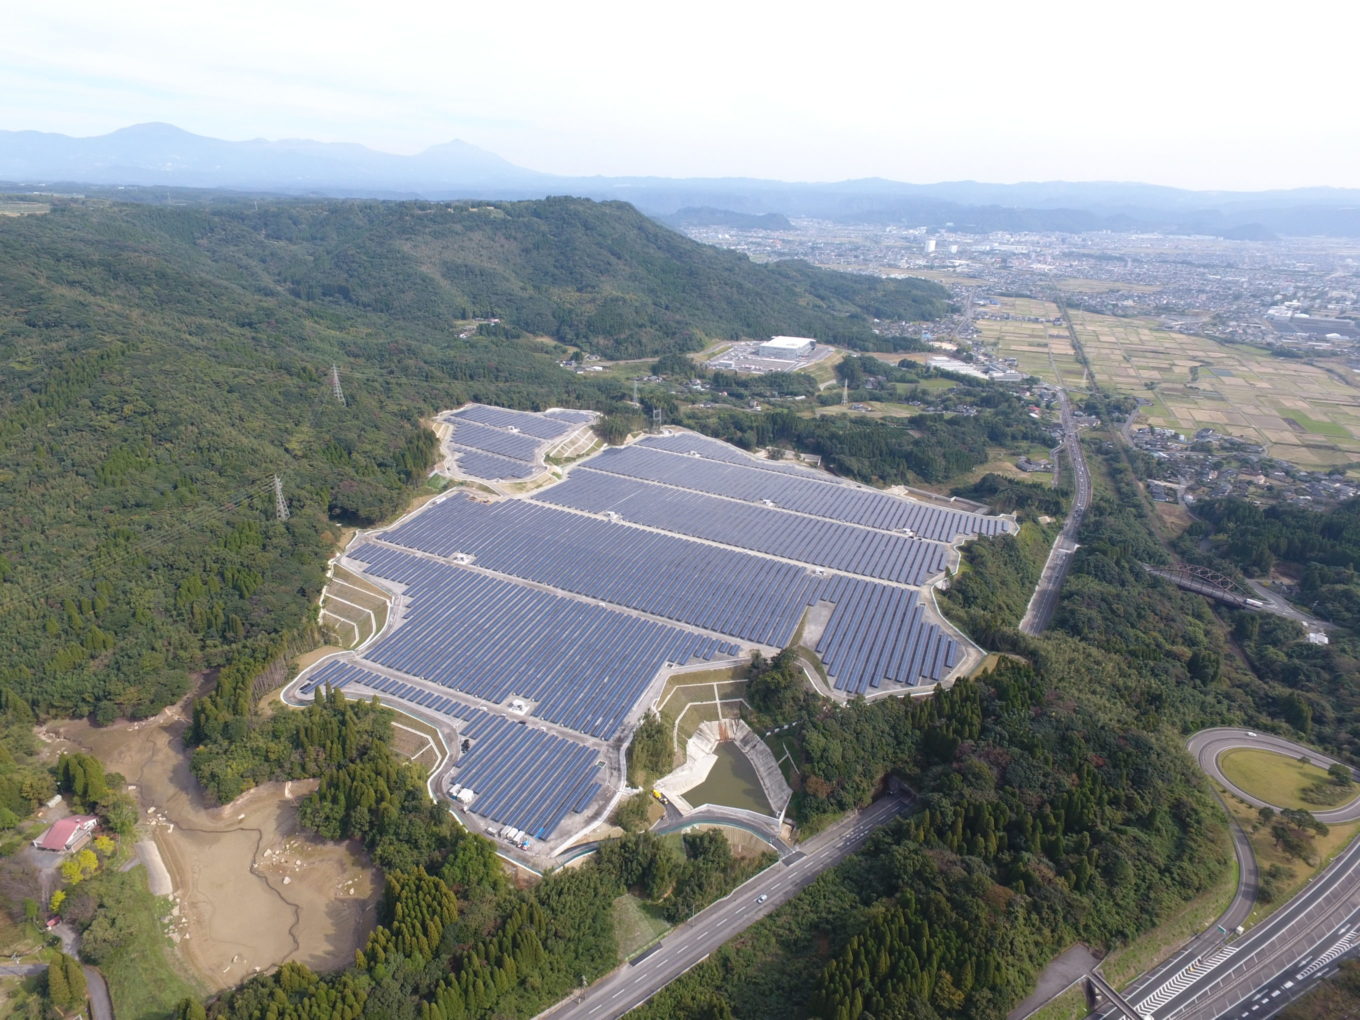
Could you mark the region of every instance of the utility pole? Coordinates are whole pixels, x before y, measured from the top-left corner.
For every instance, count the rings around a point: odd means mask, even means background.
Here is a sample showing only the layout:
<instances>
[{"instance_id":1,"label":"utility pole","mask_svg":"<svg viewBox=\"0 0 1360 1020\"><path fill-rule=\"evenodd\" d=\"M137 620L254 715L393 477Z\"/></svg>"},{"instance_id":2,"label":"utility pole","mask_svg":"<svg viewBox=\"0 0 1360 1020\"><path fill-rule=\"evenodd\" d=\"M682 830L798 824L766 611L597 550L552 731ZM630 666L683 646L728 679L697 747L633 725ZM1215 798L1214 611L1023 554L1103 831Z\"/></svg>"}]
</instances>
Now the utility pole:
<instances>
[{"instance_id":1,"label":"utility pole","mask_svg":"<svg viewBox=\"0 0 1360 1020\"><path fill-rule=\"evenodd\" d=\"M276 516L279 521L287 521L289 518L289 510L288 505L283 493L283 485L281 477L276 474L273 477L273 483L276 505Z\"/></svg>"},{"instance_id":2,"label":"utility pole","mask_svg":"<svg viewBox=\"0 0 1360 1020\"><path fill-rule=\"evenodd\" d=\"M342 406L346 406L346 401L341 386L337 365L333 363L331 367L331 388L336 402Z\"/></svg>"}]
</instances>

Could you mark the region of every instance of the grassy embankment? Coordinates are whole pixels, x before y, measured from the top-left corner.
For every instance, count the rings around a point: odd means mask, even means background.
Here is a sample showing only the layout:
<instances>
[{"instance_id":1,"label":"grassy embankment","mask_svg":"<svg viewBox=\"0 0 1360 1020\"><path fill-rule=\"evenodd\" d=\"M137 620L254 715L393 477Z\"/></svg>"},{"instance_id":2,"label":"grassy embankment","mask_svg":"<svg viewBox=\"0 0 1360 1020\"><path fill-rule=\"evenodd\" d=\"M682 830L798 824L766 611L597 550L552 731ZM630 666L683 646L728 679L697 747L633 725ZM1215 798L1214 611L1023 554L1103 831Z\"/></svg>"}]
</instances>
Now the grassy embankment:
<instances>
[{"instance_id":1,"label":"grassy embankment","mask_svg":"<svg viewBox=\"0 0 1360 1020\"><path fill-rule=\"evenodd\" d=\"M1331 808L1360 795L1360 791L1354 787L1345 788L1333 785L1326 771L1314 764L1281 754L1248 748L1236 748L1219 755L1218 764L1225 777L1239 789L1279 808L1304 810L1312 812ZM1327 803L1305 799L1308 790L1319 790L1324 796L1329 793L1328 786L1336 791L1336 796L1326 796Z\"/></svg>"},{"instance_id":2,"label":"grassy embankment","mask_svg":"<svg viewBox=\"0 0 1360 1020\"><path fill-rule=\"evenodd\" d=\"M108 872L97 878L101 900L115 918L120 937L118 945L100 958L98 965L108 984L116 1015L122 1020L148 1020L168 1015L184 997L201 998L204 992L184 971L164 931L162 919L170 914L171 905L169 899L154 897L147 887L144 873L140 868L127 872Z\"/></svg>"}]
</instances>

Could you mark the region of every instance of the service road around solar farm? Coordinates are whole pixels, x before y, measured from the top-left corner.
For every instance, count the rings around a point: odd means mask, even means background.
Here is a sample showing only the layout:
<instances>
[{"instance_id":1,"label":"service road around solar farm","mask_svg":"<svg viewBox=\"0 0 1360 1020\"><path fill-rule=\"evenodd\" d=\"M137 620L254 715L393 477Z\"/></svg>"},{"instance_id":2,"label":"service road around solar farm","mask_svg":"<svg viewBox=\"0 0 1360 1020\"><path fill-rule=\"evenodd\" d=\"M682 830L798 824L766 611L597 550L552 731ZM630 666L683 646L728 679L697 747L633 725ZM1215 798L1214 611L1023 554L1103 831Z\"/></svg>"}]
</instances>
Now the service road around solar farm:
<instances>
[{"instance_id":1,"label":"service road around solar farm","mask_svg":"<svg viewBox=\"0 0 1360 1020\"><path fill-rule=\"evenodd\" d=\"M541 867L608 816L624 788L624 750L639 720L656 704L669 675L685 666L742 664L755 649L770 656L796 639L818 657L838 699L927 692L976 666L983 654L939 615L930 593L969 537L1014 531L1014 520L909 500L798 465L757 458L727 444L685 431L654 435L586 457L566 471L546 467L543 452L588 432L589 413L558 410L537 414L473 405L441 415L446 456L465 478L490 482L538 475L551 483L514 497L492 498L456 487L389 526L357 534L332 568L353 602L354 578L389 600L378 632L307 667L285 691L285 700L303 704L325 687L381 701L437 727L449 752L431 784L469 828L504 838L518 858Z\"/></svg>"}]
</instances>

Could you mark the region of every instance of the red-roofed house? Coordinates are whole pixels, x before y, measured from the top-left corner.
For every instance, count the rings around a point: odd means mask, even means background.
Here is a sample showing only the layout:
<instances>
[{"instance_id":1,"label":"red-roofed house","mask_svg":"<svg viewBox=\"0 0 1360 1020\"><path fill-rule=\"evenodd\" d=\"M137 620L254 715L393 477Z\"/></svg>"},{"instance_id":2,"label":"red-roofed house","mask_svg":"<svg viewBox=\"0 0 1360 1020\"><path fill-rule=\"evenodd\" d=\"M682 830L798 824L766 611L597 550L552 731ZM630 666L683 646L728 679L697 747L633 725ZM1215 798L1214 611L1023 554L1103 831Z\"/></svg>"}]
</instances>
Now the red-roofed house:
<instances>
[{"instance_id":1,"label":"red-roofed house","mask_svg":"<svg viewBox=\"0 0 1360 1020\"><path fill-rule=\"evenodd\" d=\"M65 852L79 850L89 841L97 824L97 817L88 815L74 815L57 821L37 839L33 841L33 846L41 850L57 852Z\"/></svg>"}]
</instances>

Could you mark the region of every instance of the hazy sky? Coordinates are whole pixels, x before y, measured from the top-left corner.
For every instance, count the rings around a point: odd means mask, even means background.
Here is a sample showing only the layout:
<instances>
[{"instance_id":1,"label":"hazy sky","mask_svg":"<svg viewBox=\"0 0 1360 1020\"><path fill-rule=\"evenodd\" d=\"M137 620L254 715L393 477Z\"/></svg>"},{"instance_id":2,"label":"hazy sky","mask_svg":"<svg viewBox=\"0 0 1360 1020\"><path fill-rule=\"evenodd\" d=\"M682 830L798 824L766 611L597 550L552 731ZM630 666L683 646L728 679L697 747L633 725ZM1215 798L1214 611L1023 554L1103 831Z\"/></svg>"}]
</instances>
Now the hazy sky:
<instances>
[{"instance_id":1,"label":"hazy sky","mask_svg":"<svg viewBox=\"0 0 1360 1020\"><path fill-rule=\"evenodd\" d=\"M1184 0L1117 4L1081 2L919 4L900 0L819 3L694 0L688 3L602 2L470 2L239 0L222 4L67 0L14 5L0 34L0 126L90 135L153 119L226 139L304 137L409 153L458 137L533 169L567 174L740 175L816 181L873 176L909 181L1137 180L1188 187L1246 189L1316 185L1360 187L1360 119L1352 51L1360 23L1354 4L1297 0L1285 6Z\"/></svg>"}]
</instances>

